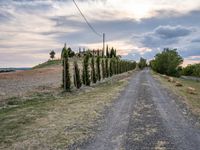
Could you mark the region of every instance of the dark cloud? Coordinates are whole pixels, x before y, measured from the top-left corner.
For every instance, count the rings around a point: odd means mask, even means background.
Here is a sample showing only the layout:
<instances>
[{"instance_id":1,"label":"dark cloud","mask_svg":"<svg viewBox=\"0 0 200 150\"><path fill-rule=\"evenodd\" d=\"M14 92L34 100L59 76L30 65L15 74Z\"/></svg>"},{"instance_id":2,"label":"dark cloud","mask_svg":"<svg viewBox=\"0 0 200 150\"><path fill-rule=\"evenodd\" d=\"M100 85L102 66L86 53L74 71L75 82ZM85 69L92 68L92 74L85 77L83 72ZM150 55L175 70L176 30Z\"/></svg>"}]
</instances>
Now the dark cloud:
<instances>
[{"instance_id":1,"label":"dark cloud","mask_svg":"<svg viewBox=\"0 0 200 150\"><path fill-rule=\"evenodd\" d=\"M15 17L11 14L7 12L0 11L0 21L4 23L8 22L9 21Z\"/></svg>"},{"instance_id":2,"label":"dark cloud","mask_svg":"<svg viewBox=\"0 0 200 150\"><path fill-rule=\"evenodd\" d=\"M160 37L154 33L146 33L148 34L144 34L141 38L140 42L141 42L143 46L151 48L162 48L168 46L166 45L170 45L178 42L180 40L177 38L172 38L174 39L170 38L172 39L168 38L164 39Z\"/></svg>"},{"instance_id":3,"label":"dark cloud","mask_svg":"<svg viewBox=\"0 0 200 150\"><path fill-rule=\"evenodd\" d=\"M157 13L159 15L149 18L142 19L138 25L138 27L142 29L142 31L146 31L153 30L157 27L160 26L167 26L165 25L175 26L179 25L186 26L192 26L190 27L196 26L200 26L200 10L196 10L189 12L185 14L181 14L175 11L172 15L171 12L171 11L164 10L163 9L161 14ZM163 15L164 14L166 15Z\"/></svg>"},{"instance_id":4,"label":"dark cloud","mask_svg":"<svg viewBox=\"0 0 200 150\"><path fill-rule=\"evenodd\" d=\"M143 46L151 48L162 48L168 46L172 44L174 44L178 43L181 37L184 37L190 35L192 33L192 29L187 27L181 26L172 26L166 25L168 26L160 26L156 27L153 31L148 33L142 34L139 36L138 37Z\"/></svg>"},{"instance_id":5,"label":"dark cloud","mask_svg":"<svg viewBox=\"0 0 200 150\"><path fill-rule=\"evenodd\" d=\"M190 41L193 43L200 43L200 37L198 38L196 38Z\"/></svg>"},{"instance_id":6,"label":"dark cloud","mask_svg":"<svg viewBox=\"0 0 200 150\"><path fill-rule=\"evenodd\" d=\"M161 26L157 27L154 31L156 35L157 34L160 37L164 39L173 38L175 38L189 35L192 31L190 28L185 27L178 25L180 26Z\"/></svg>"},{"instance_id":7,"label":"dark cloud","mask_svg":"<svg viewBox=\"0 0 200 150\"><path fill-rule=\"evenodd\" d=\"M69 15L65 16L57 16L51 17L48 19L54 22L55 22L55 27L58 28L60 27L65 28L73 27L74 29L78 29L76 28L80 29L85 27L86 25L84 21L80 20L75 20L74 17L76 16L72 15Z\"/></svg>"}]
</instances>

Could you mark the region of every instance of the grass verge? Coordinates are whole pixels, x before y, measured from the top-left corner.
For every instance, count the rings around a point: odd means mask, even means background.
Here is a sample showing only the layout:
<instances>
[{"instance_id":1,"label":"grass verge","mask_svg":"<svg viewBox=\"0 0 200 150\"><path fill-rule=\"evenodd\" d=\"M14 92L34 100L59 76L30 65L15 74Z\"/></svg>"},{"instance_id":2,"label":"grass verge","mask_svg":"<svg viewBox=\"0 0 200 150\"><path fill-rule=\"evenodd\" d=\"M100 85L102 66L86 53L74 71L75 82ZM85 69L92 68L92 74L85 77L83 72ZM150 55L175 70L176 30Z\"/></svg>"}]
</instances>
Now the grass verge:
<instances>
[{"instance_id":1,"label":"grass verge","mask_svg":"<svg viewBox=\"0 0 200 150\"><path fill-rule=\"evenodd\" d=\"M174 78L176 82L177 81L179 82L184 86L180 87L177 87L175 84L175 83L168 82L164 77L157 73L153 72L152 73L155 78L156 78L169 89L180 96L183 97L183 101L192 112L194 114L200 117L200 82L192 80L188 80L179 78ZM190 87L192 87L196 89L196 94L190 94L187 92L187 88Z\"/></svg>"},{"instance_id":2,"label":"grass verge","mask_svg":"<svg viewBox=\"0 0 200 150\"><path fill-rule=\"evenodd\" d=\"M6 108L0 110L0 149L18 149L22 150L31 149L65 149L71 145L79 143L79 144L90 138L94 137L95 128L99 124L104 111L106 107L110 106L114 100L119 94L120 91L124 88L127 83L128 77L132 74L128 73L120 75L114 80L110 80L106 82L102 83L95 87L91 87L86 90L72 94L68 94L56 96L49 94L51 93L36 94L29 98L29 100L21 103L16 107ZM19 103L14 103L16 102L12 98L11 105L16 105Z\"/></svg>"}]
</instances>

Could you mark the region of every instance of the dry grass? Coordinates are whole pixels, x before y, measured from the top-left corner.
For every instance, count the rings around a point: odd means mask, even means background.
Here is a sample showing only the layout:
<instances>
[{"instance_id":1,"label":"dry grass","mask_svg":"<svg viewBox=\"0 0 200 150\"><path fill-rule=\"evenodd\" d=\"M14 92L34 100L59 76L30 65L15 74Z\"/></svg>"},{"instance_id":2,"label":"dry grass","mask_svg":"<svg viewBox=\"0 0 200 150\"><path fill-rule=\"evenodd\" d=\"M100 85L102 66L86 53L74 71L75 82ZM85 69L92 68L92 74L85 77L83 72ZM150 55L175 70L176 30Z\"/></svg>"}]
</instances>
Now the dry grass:
<instances>
[{"instance_id":1,"label":"dry grass","mask_svg":"<svg viewBox=\"0 0 200 150\"><path fill-rule=\"evenodd\" d=\"M167 81L162 75L155 73L153 73L154 77L155 77L165 85L172 91L176 94L177 94L183 97L184 103L186 103L188 107L189 108L191 109L193 113L199 116L200 116L200 82L196 81L183 79L179 78L174 78L174 80L184 86L181 86L177 87L175 83L167 82ZM192 87L192 88L196 89L196 93L195 94L191 94L186 91L188 91L188 87Z\"/></svg>"},{"instance_id":2,"label":"dry grass","mask_svg":"<svg viewBox=\"0 0 200 150\"><path fill-rule=\"evenodd\" d=\"M112 102L119 94L119 93L127 83L128 77L131 73L127 73L114 77L114 80L109 80L106 82L102 83L95 87L90 88L81 92L76 92L75 94L57 95L53 95L50 93L37 93L32 95L29 100L19 104L18 103L16 107L3 109L0 110L0 149L25 149L23 150L32 149L39 149L43 150L48 149L66 149L69 145L73 145L75 143L81 143L85 140L89 138L93 137L94 132L94 128L97 127L103 112L106 106L110 106ZM14 103L16 99L12 99L12 103Z\"/></svg>"}]
</instances>

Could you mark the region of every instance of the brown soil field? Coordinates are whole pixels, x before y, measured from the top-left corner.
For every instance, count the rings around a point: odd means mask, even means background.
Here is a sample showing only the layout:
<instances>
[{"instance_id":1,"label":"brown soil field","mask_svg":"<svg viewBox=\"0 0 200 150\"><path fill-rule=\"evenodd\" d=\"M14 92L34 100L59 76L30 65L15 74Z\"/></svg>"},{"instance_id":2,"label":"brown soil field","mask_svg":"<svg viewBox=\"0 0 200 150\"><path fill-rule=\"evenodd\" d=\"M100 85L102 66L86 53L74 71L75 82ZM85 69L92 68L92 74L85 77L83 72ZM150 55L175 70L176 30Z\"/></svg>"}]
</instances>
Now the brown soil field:
<instances>
[{"instance_id":1,"label":"brown soil field","mask_svg":"<svg viewBox=\"0 0 200 150\"><path fill-rule=\"evenodd\" d=\"M6 73L1 73L0 76L0 104L3 103L4 100L8 98L22 96L26 95L27 93L31 91L31 92L36 91L47 88L58 88L61 84L61 80L62 76L61 71L62 69L60 65L55 65L57 66L53 66L44 68L29 70L25 71L21 71Z\"/></svg>"}]
</instances>

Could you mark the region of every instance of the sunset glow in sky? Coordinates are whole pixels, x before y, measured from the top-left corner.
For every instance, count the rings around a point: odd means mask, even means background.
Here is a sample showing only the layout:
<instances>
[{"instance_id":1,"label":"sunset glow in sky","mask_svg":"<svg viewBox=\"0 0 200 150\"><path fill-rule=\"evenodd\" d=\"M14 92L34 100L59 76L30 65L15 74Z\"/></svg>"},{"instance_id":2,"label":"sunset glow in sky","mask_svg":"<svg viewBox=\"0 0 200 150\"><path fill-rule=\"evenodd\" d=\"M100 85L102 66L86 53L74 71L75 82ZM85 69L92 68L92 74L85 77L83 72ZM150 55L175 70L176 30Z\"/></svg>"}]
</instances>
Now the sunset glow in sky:
<instances>
[{"instance_id":1,"label":"sunset glow in sky","mask_svg":"<svg viewBox=\"0 0 200 150\"><path fill-rule=\"evenodd\" d=\"M177 48L181 56L184 57L185 64L192 63L196 63L200 62L200 0L75 0L80 8L94 28L100 33L106 33L106 41L108 45L117 48L118 52L123 58L137 60L141 57L147 58L149 60L153 58L156 53L162 51L164 47ZM48 60L50 50L55 50L58 58L61 50L65 42L74 50L78 50L79 47L92 48L102 48L102 38L94 34L83 20L72 1L73 0L0 0L0 67L30 67L42 62Z\"/></svg>"}]
</instances>

